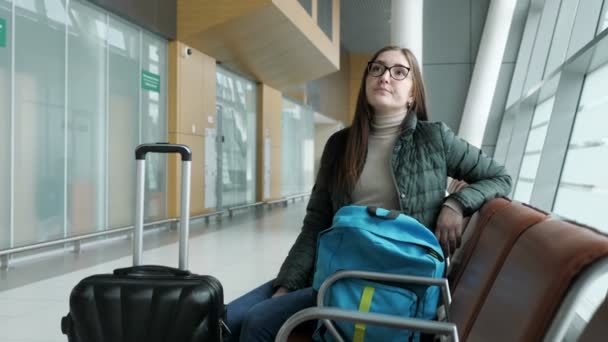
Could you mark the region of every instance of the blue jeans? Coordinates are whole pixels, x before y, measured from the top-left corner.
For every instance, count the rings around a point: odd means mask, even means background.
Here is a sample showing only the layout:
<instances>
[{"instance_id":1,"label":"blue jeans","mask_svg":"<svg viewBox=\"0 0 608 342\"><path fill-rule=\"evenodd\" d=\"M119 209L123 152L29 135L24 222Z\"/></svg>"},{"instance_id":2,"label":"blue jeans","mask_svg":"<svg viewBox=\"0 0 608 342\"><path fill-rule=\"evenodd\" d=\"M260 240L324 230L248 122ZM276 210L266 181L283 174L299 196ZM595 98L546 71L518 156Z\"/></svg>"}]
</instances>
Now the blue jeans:
<instances>
[{"instance_id":1,"label":"blue jeans","mask_svg":"<svg viewBox=\"0 0 608 342\"><path fill-rule=\"evenodd\" d=\"M229 342L235 342L239 341L248 342L252 342L273 341L280 328L285 321L296 312L309 307L315 306L315 299L311 287L291 292L281 296L273 298L274 290L270 281L229 303L227 307L227 325L232 332Z\"/></svg>"}]
</instances>

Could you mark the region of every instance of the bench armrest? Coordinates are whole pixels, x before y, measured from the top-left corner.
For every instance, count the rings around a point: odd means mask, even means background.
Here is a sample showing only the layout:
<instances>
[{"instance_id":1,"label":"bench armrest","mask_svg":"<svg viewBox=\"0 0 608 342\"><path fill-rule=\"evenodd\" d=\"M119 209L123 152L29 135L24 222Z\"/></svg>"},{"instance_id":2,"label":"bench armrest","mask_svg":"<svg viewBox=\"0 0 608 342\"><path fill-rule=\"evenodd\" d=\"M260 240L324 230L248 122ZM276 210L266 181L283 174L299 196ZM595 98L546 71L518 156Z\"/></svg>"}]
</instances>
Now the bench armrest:
<instances>
[{"instance_id":1,"label":"bench armrest","mask_svg":"<svg viewBox=\"0 0 608 342\"><path fill-rule=\"evenodd\" d=\"M317 308L323 308L325 296L329 288L338 280L346 278L356 278L370 280L395 282L404 284L427 285L439 286L441 291L443 301L445 308L446 319L449 321L449 308L451 303L451 299L448 282L446 278L436 278L413 276L386 273L352 270L337 271L329 277L321 284L317 297ZM340 337L338 332L330 320L331 319L323 319L323 323L334 338L338 340Z\"/></svg>"},{"instance_id":2,"label":"bench armrest","mask_svg":"<svg viewBox=\"0 0 608 342\"><path fill-rule=\"evenodd\" d=\"M281 327L275 339L275 342L286 342L292 330L297 326L303 322L314 319L331 320L341 320L356 323L363 323L368 324L408 330L415 330L427 333L450 336L453 342L459 342L457 330L455 323L431 321L420 319L399 317L391 315L347 310L332 308L323 308L313 307L299 311L288 319ZM345 342L339 334L336 338L336 342Z\"/></svg>"}]
</instances>

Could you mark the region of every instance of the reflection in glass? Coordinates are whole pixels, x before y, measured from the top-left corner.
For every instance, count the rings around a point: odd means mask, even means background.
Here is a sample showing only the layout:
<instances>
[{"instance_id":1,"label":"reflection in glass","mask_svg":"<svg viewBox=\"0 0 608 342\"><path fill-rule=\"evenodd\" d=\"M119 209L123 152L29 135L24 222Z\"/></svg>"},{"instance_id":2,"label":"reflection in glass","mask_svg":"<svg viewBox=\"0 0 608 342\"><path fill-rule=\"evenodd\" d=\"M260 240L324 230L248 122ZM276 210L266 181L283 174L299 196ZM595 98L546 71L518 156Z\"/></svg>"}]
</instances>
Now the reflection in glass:
<instances>
[{"instance_id":1,"label":"reflection in glass","mask_svg":"<svg viewBox=\"0 0 608 342\"><path fill-rule=\"evenodd\" d=\"M608 117L605 113L608 109L608 97L605 92L608 75L608 63L587 74L583 87L579 106L562 172L558 190L554 205L553 211L559 214L579 221L601 229L608 233L608 227L604 215L608 201L608 180L605 176L608 172L608 130Z\"/></svg>"},{"instance_id":2,"label":"reflection in glass","mask_svg":"<svg viewBox=\"0 0 608 342\"><path fill-rule=\"evenodd\" d=\"M298 0L298 1L302 7L306 10L309 15L312 15L312 0Z\"/></svg>"},{"instance_id":3,"label":"reflection in glass","mask_svg":"<svg viewBox=\"0 0 608 342\"><path fill-rule=\"evenodd\" d=\"M318 11L317 15L318 19L318 25L330 40L333 40L332 20L333 10L333 0L318 0L317 4L318 4L317 11Z\"/></svg>"},{"instance_id":4,"label":"reflection in glass","mask_svg":"<svg viewBox=\"0 0 608 342\"><path fill-rule=\"evenodd\" d=\"M314 181L314 114L312 109L303 106L283 97L282 135L281 156L282 154L281 168L282 172L281 181L282 196L286 196L303 193L311 191Z\"/></svg>"},{"instance_id":5,"label":"reflection in glass","mask_svg":"<svg viewBox=\"0 0 608 342\"><path fill-rule=\"evenodd\" d=\"M551 97L537 105L533 117L524 154L522 161L518 178L515 186L514 199L525 203L529 203L537 172L540 161L540 157L542 152L553 107L555 97Z\"/></svg>"},{"instance_id":6,"label":"reflection in glass","mask_svg":"<svg viewBox=\"0 0 608 342\"><path fill-rule=\"evenodd\" d=\"M219 152L217 157L219 184L218 207L226 207L255 202L256 164L256 90L255 83L218 66L216 75L217 89L217 104L222 108L218 112L218 136Z\"/></svg>"},{"instance_id":7,"label":"reflection in glass","mask_svg":"<svg viewBox=\"0 0 608 342\"><path fill-rule=\"evenodd\" d=\"M134 220L133 204L135 200L134 186L135 182L135 165L133 161L133 152L139 141L140 64L139 57L140 46L139 39L139 31L134 27L111 17L109 21L109 32L115 31L120 33L129 44L124 45L128 50L117 49L114 45L109 45L109 101L108 105L109 117L108 128L110 133L108 142L109 202L109 223L110 227L130 226ZM112 35L108 36L110 43Z\"/></svg>"},{"instance_id":8,"label":"reflection in glass","mask_svg":"<svg viewBox=\"0 0 608 342\"><path fill-rule=\"evenodd\" d=\"M46 14L48 18L56 22L61 24L65 24L67 19L68 26L72 26L72 23L68 16L66 16L65 6L62 0L45 0L44 2L45 6Z\"/></svg>"},{"instance_id":9,"label":"reflection in glass","mask_svg":"<svg viewBox=\"0 0 608 342\"><path fill-rule=\"evenodd\" d=\"M36 7L35 0L14 0L15 2L15 6L36 13L37 11Z\"/></svg>"},{"instance_id":10,"label":"reflection in glass","mask_svg":"<svg viewBox=\"0 0 608 342\"><path fill-rule=\"evenodd\" d=\"M0 0L0 18L6 25L6 45L0 48L0 119L1 146L0 155L0 248L24 245L133 224L134 170L133 150L141 138L151 141L166 141L166 97L167 43L85 2L60 0L21 0L13 4L5 0ZM166 162L150 156L148 164L146 218L166 218ZM160 92L140 90L141 67L160 76ZM14 79L14 123L11 119L11 79ZM11 245L11 180L13 185L12 201L14 239ZM11 50L14 46L14 58L11 62ZM140 115L146 120L140 125ZM15 140L11 146L11 134Z\"/></svg>"},{"instance_id":11,"label":"reflection in glass","mask_svg":"<svg viewBox=\"0 0 608 342\"><path fill-rule=\"evenodd\" d=\"M32 13L16 9L14 30L15 40L15 89L15 113L14 132L15 138L14 181L14 222L15 246L64 237L65 183L65 152L66 124L64 117L66 108L65 95L65 26L51 24L46 18L46 14Z\"/></svg>"},{"instance_id":12,"label":"reflection in glass","mask_svg":"<svg viewBox=\"0 0 608 342\"><path fill-rule=\"evenodd\" d=\"M78 25L69 28L68 43L68 95L67 156L67 231L69 235L81 234L104 229L106 225L105 218L106 209L105 204L106 122L105 118L106 108L106 67L107 63L105 42L99 39L93 22L104 21L106 16L90 6L73 0L70 5L70 11L79 18Z\"/></svg>"},{"instance_id":13,"label":"reflection in glass","mask_svg":"<svg viewBox=\"0 0 608 342\"><path fill-rule=\"evenodd\" d=\"M10 188L11 166L11 103L11 63L12 59L11 54L12 49L10 35L7 35L5 46L0 49L0 249L2 249L10 247L10 208L11 192ZM11 17L11 5L10 1L0 0L0 18L4 19L3 25L6 25L6 31L10 32L12 24Z\"/></svg>"},{"instance_id":14,"label":"reflection in glass","mask_svg":"<svg viewBox=\"0 0 608 342\"><path fill-rule=\"evenodd\" d=\"M604 6L603 13L600 17L599 19L599 23L598 28L596 34L599 34L608 27L608 3L604 3Z\"/></svg>"},{"instance_id":15,"label":"reflection in glass","mask_svg":"<svg viewBox=\"0 0 608 342\"><path fill-rule=\"evenodd\" d=\"M141 109L142 113L141 124L142 135L141 142L152 142L167 141L166 108L166 96L159 96L167 93L167 52L166 42L148 33L144 33L142 45L142 68L152 73L160 76L160 92L141 89ZM146 171L145 218L149 221L166 217L167 198L166 191L166 156L158 154L150 154L147 158Z\"/></svg>"}]
</instances>

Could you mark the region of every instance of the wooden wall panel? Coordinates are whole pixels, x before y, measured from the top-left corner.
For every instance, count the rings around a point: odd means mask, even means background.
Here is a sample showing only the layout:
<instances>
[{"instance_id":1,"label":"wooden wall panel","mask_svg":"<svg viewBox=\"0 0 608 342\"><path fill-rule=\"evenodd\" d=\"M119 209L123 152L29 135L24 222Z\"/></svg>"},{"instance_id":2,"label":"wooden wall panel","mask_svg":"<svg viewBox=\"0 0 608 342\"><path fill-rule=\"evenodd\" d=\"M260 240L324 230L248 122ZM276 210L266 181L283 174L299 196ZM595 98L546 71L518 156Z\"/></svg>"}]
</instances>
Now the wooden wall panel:
<instances>
[{"instance_id":1,"label":"wooden wall panel","mask_svg":"<svg viewBox=\"0 0 608 342\"><path fill-rule=\"evenodd\" d=\"M216 64L214 59L195 49L191 50L192 54L188 56L183 56L183 51L187 46L180 41L170 42L169 61L170 76L169 81L169 104L170 108L169 123L169 133L193 134L203 136L205 127L215 127L216 103ZM213 123L209 123L209 116L213 117Z\"/></svg>"},{"instance_id":2,"label":"wooden wall panel","mask_svg":"<svg viewBox=\"0 0 608 342\"><path fill-rule=\"evenodd\" d=\"M214 58L232 69L236 70L277 89L281 89L287 86L301 84L339 70L339 31L333 35L337 38L330 41L301 5L296 0L277 0L261 2L254 1L251 6L241 7L235 5L238 9L232 9L232 14L224 15L221 20L210 17L210 23L190 25L188 29L179 29L181 27L186 27L192 13L201 12L201 8L205 6L212 14L227 3L233 3L236 1L182 1L193 7L189 12L178 6L178 11L183 17L178 18L178 36L179 40ZM195 20L205 22L208 15L201 13Z\"/></svg>"},{"instance_id":3,"label":"wooden wall panel","mask_svg":"<svg viewBox=\"0 0 608 342\"><path fill-rule=\"evenodd\" d=\"M177 27L178 37L182 37L203 31L211 27L255 10L262 6L268 5L272 2L268 0L177 0Z\"/></svg>"},{"instance_id":4,"label":"wooden wall panel","mask_svg":"<svg viewBox=\"0 0 608 342\"><path fill-rule=\"evenodd\" d=\"M318 90L320 94L318 111L329 117L341 122L345 125L350 124L350 84L351 80L350 71L350 59L348 54L341 54L341 70L313 82L318 86Z\"/></svg>"},{"instance_id":5,"label":"wooden wall panel","mask_svg":"<svg viewBox=\"0 0 608 342\"><path fill-rule=\"evenodd\" d=\"M205 128L214 128L216 124L216 64L214 59L193 48L191 56L183 53L187 45L178 41L170 42L169 51L169 141L173 143L187 144L193 151L191 194L191 214L195 215L205 212L204 203L204 144ZM167 190L168 202L168 212L171 217L179 217L180 209L179 203L181 175L180 166L181 162L177 156L170 156L168 163L168 186Z\"/></svg>"},{"instance_id":6,"label":"wooden wall panel","mask_svg":"<svg viewBox=\"0 0 608 342\"><path fill-rule=\"evenodd\" d=\"M281 197L281 166L282 118L282 94L278 90L263 84L258 84L258 139L257 178L258 190L257 199L261 200L276 199ZM270 155L271 167L270 198L264 197L264 160L265 156L264 145L266 137L270 138Z\"/></svg>"}]
</instances>

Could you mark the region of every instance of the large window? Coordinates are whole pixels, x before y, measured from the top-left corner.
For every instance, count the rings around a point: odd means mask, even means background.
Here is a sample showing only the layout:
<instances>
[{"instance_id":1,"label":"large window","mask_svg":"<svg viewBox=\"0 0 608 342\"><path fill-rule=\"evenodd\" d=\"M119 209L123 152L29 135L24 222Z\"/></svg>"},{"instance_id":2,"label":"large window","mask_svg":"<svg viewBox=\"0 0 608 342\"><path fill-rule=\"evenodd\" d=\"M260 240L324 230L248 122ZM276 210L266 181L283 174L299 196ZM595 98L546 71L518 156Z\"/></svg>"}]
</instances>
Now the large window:
<instances>
[{"instance_id":1,"label":"large window","mask_svg":"<svg viewBox=\"0 0 608 342\"><path fill-rule=\"evenodd\" d=\"M597 34L601 33L601 32L607 28L608 28L608 2L604 2L604 7L602 11L602 14L599 19L598 26L596 33Z\"/></svg>"},{"instance_id":2,"label":"large window","mask_svg":"<svg viewBox=\"0 0 608 342\"><path fill-rule=\"evenodd\" d=\"M318 19L318 25L330 40L333 40L333 17L332 19L333 13L333 0L317 0L318 7L318 11L317 15Z\"/></svg>"},{"instance_id":3,"label":"large window","mask_svg":"<svg viewBox=\"0 0 608 342\"><path fill-rule=\"evenodd\" d=\"M282 139L281 152L282 156L281 165L281 183L282 195L286 196L308 192L311 190L314 182L314 114L312 110L283 97L282 130Z\"/></svg>"},{"instance_id":4,"label":"large window","mask_svg":"<svg viewBox=\"0 0 608 342\"><path fill-rule=\"evenodd\" d=\"M518 179L515 186L514 199L522 202L529 203L531 196L545 140L555 98L552 97L537 105L533 117L521 165Z\"/></svg>"},{"instance_id":5,"label":"large window","mask_svg":"<svg viewBox=\"0 0 608 342\"><path fill-rule=\"evenodd\" d=\"M312 15L312 0L298 0L298 1L302 7L306 10L309 15Z\"/></svg>"},{"instance_id":6,"label":"large window","mask_svg":"<svg viewBox=\"0 0 608 342\"><path fill-rule=\"evenodd\" d=\"M608 117L606 113L608 109L608 95L604 92L608 84L608 63L587 74L582 92L576 118L569 145L553 210L557 213L567 217L575 219L608 232L608 224L604 216L608 201L608 150Z\"/></svg>"},{"instance_id":7,"label":"large window","mask_svg":"<svg viewBox=\"0 0 608 342\"><path fill-rule=\"evenodd\" d=\"M16 1L12 3L0 0L0 71L0 133L2 137L0 152L0 215L0 248L13 247L132 224L134 208L134 163L133 150L139 142L166 141L166 97L167 61L166 41L122 20L87 2L74 0ZM152 157L148 164L146 218L166 217L165 163ZM158 81L155 86L144 89L141 79L143 71L149 72Z\"/></svg>"}]
</instances>

